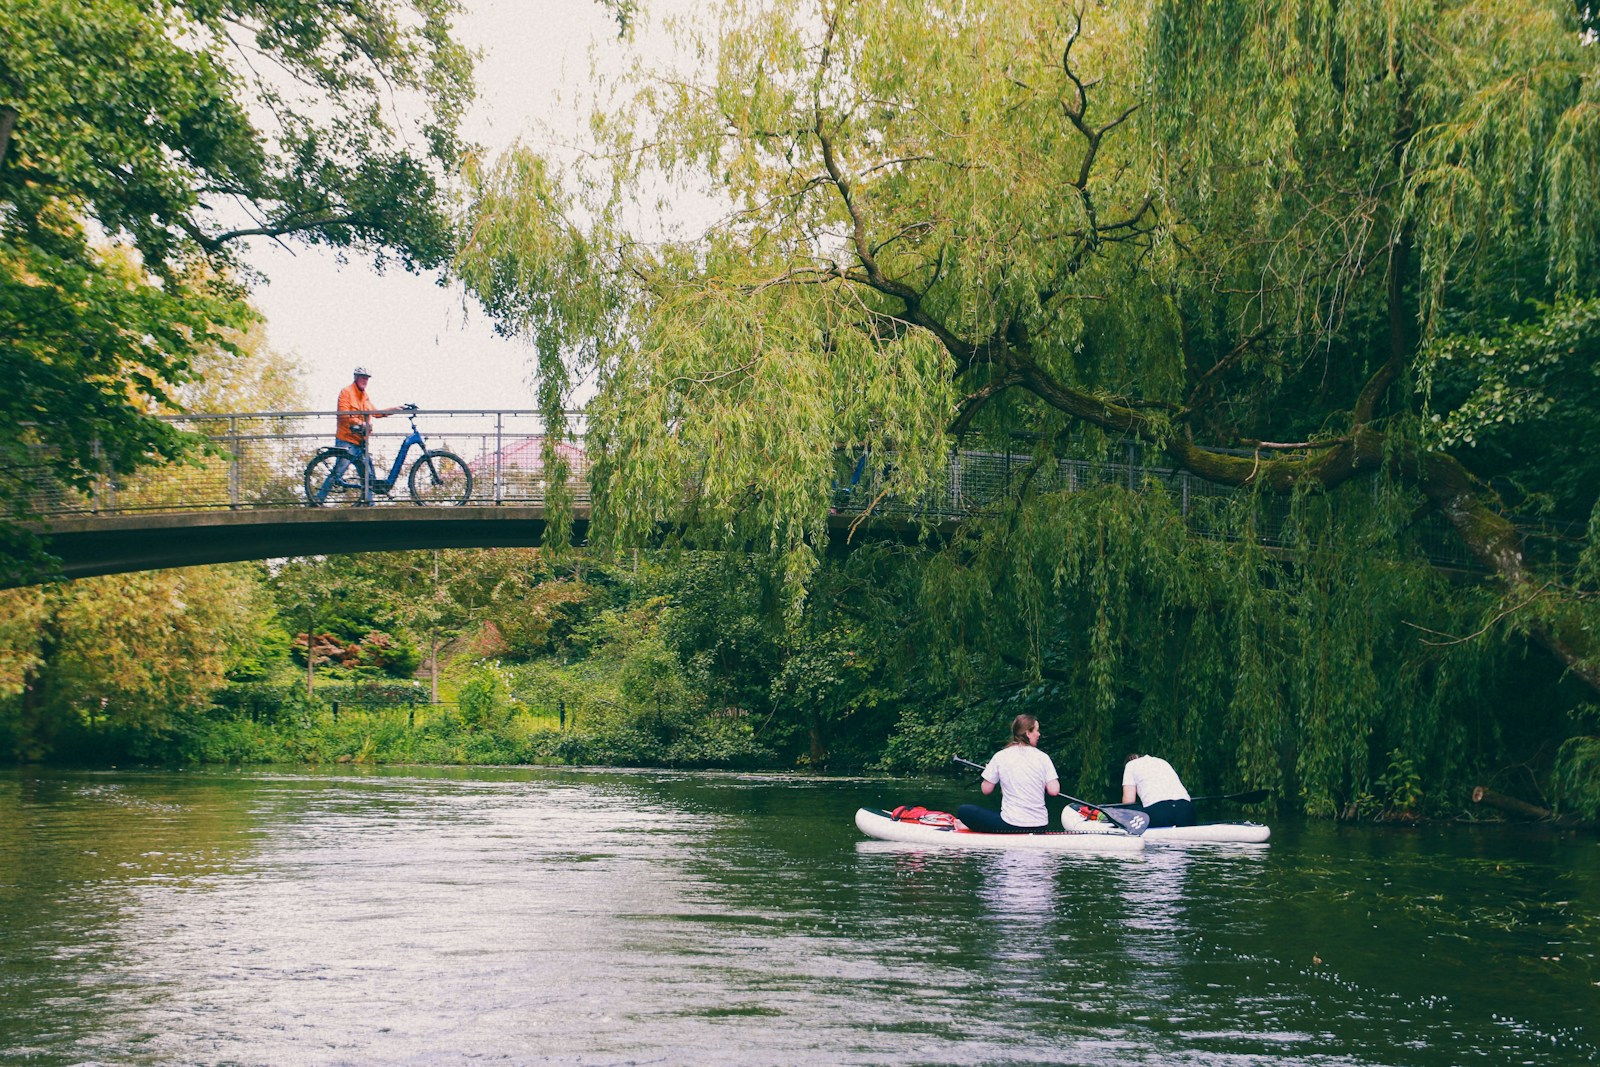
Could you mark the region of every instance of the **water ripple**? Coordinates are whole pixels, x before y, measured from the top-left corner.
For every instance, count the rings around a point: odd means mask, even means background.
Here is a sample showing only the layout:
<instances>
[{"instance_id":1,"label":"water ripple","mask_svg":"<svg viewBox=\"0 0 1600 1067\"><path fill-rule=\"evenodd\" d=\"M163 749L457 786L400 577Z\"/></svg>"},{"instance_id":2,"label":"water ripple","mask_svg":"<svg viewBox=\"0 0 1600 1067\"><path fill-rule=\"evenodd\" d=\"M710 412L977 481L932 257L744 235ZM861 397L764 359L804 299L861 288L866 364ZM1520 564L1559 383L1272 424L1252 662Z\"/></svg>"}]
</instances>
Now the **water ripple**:
<instances>
[{"instance_id":1,"label":"water ripple","mask_svg":"<svg viewBox=\"0 0 1600 1067\"><path fill-rule=\"evenodd\" d=\"M734 775L413 769L383 773L0 775L0 1060L44 1064L432 1064L471 1061L582 1064L1175 1064L1195 1067L1566 1064L1596 1060L1596 848L1590 843L1433 831L1409 835L1291 826L1268 847L1149 850L1139 858L926 851L862 843L850 820L857 804L883 804L885 789L920 789L948 808L937 784Z\"/></svg>"}]
</instances>

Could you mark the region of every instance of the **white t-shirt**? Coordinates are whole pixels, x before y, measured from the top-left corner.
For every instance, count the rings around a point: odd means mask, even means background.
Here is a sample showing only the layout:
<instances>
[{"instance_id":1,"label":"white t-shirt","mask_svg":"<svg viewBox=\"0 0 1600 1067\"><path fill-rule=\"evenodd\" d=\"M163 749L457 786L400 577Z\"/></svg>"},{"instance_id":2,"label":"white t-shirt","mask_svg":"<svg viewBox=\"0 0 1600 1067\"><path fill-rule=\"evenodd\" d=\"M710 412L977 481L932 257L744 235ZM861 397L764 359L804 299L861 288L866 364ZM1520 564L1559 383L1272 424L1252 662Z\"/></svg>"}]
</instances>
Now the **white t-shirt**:
<instances>
[{"instance_id":1,"label":"white t-shirt","mask_svg":"<svg viewBox=\"0 0 1600 1067\"><path fill-rule=\"evenodd\" d=\"M1125 763L1123 786L1134 785L1139 803L1146 807L1163 801L1192 799L1171 765L1165 760L1155 756L1145 755Z\"/></svg>"},{"instance_id":2,"label":"white t-shirt","mask_svg":"<svg viewBox=\"0 0 1600 1067\"><path fill-rule=\"evenodd\" d=\"M982 773L982 779L999 785L1002 795L1001 818L1013 826L1032 827L1047 825L1049 818L1045 800L1047 783L1059 778L1052 761L1045 753L1030 745L1008 745L994 755Z\"/></svg>"}]
</instances>

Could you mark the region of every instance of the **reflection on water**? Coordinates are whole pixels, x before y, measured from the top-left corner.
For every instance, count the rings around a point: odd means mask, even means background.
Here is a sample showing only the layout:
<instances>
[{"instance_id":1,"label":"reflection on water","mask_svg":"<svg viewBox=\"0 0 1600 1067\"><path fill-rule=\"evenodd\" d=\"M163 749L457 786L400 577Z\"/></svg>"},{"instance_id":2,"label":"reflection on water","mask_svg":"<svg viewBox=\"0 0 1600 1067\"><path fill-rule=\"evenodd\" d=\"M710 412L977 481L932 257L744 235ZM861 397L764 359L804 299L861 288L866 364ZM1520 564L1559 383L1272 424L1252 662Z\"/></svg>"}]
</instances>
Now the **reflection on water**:
<instances>
[{"instance_id":1,"label":"reflection on water","mask_svg":"<svg viewBox=\"0 0 1600 1067\"><path fill-rule=\"evenodd\" d=\"M1150 934L1161 933L1170 934L1184 926L1184 912L1187 902L1185 879L1193 853L1188 847L1161 847L1146 850L1142 857L1143 862L1120 873L1119 888L1126 909L1128 928Z\"/></svg>"},{"instance_id":2,"label":"reflection on water","mask_svg":"<svg viewBox=\"0 0 1600 1067\"><path fill-rule=\"evenodd\" d=\"M1048 983L1050 962L1057 954L1058 905L1061 895L1056 884L1061 856L1038 852L989 852L977 860L981 881L977 890L980 905L993 928L993 959L1004 962L1006 985L1020 991L1033 992Z\"/></svg>"},{"instance_id":3,"label":"reflection on water","mask_svg":"<svg viewBox=\"0 0 1600 1067\"><path fill-rule=\"evenodd\" d=\"M1127 933L1124 950L1127 958L1128 985L1152 1003L1183 999L1186 952L1182 935L1188 924L1188 897L1184 880L1192 858L1189 848L1163 847L1146 849L1139 864L1132 865L1124 872L1119 872L1119 894L1110 896L1107 902L1122 909L1122 924Z\"/></svg>"},{"instance_id":4,"label":"reflection on water","mask_svg":"<svg viewBox=\"0 0 1600 1067\"><path fill-rule=\"evenodd\" d=\"M1045 853L1020 851L1014 852L990 852L981 859L983 879L978 895L983 904L1001 926L1015 928L1049 928L1055 918L1057 897L1055 877L1059 869L1060 857Z\"/></svg>"},{"instance_id":5,"label":"reflection on water","mask_svg":"<svg viewBox=\"0 0 1600 1067\"><path fill-rule=\"evenodd\" d=\"M1153 848L1136 857L924 850L862 841L850 819L857 805L882 805L902 789L947 808L960 800L954 786L733 775L408 769L360 774L0 774L0 1061L39 1063L451 1063L469 1059L573 1063L963 1063L1432 1065L1591 1062L1597 1054L1593 1012L1600 1004L1600 851L1593 840L1439 828L1416 831L1285 825L1269 847Z\"/></svg>"}]
</instances>

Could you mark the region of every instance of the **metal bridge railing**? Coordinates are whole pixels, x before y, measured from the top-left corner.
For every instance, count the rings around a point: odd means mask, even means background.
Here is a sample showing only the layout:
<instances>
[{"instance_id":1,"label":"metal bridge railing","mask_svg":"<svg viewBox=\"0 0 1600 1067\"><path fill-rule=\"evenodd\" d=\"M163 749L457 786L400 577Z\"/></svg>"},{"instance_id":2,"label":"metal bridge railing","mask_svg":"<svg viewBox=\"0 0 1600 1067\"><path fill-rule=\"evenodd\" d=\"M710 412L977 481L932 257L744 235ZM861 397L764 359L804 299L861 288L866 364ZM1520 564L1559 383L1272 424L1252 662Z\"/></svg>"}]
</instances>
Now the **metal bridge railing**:
<instances>
[{"instance_id":1,"label":"metal bridge railing","mask_svg":"<svg viewBox=\"0 0 1600 1067\"><path fill-rule=\"evenodd\" d=\"M1200 479L1184 471L1144 463L1141 446L1125 444L1115 448L1116 459L1056 459L1039 467L1027 453L957 449L952 453L943 483L930 495L913 503L890 498L875 503L874 514L952 519L993 512L1006 504L1025 476L1034 490L1074 492L1116 486L1135 492L1166 492L1193 532L1212 538L1236 536L1220 520L1218 504L1237 496L1242 490ZM1405 534L1437 565L1467 569L1480 567L1441 515L1432 512L1413 525ZM1286 547L1294 541L1291 500L1285 495L1267 495L1257 501L1254 530L1256 540L1269 546ZM840 492L836 501L840 511L856 511L875 498L880 484L868 474L861 483ZM1548 540L1549 530L1526 529L1531 540ZM1554 556L1556 549L1545 543L1543 553Z\"/></svg>"},{"instance_id":2,"label":"metal bridge railing","mask_svg":"<svg viewBox=\"0 0 1600 1067\"><path fill-rule=\"evenodd\" d=\"M87 493L71 489L50 478L43 460L18 473L28 488L30 510L43 517L223 509L305 507L304 467L319 449L334 442L335 411L172 416L172 424L208 437L211 449L188 463L144 470L126 481L112 477L107 463ZM415 415L430 448L452 451L465 461L475 476L471 504L543 504L548 483L543 460L545 424L539 413L522 410L420 410ZM369 446L377 472L385 474L409 428L403 414L375 420ZM564 439L557 448L569 467L572 487L580 504L588 501L588 460L580 444ZM582 414L573 414L567 424L580 439L585 427ZM403 471L392 496L395 503L407 503ZM419 456L414 449L407 458L407 467Z\"/></svg>"},{"instance_id":3,"label":"metal bridge railing","mask_svg":"<svg viewBox=\"0 0 1600 1067\"><path fill-rule=\"evenodd\" d=\"M210 450L189 463L145 470L123 481L103 472L86 493L53 481L43 460L11 471L27 489L31 512L43 518L164 512L305 507L304 469L317 450L333 442L335 411L176 416L170 422L209 438ZM1060 459L1039 467L1025 450L954 449L942 484L928 497L913 502L876 498L882 481L882 464L866 464L857 482L839 487L834 504L842 512L858 511L875 499L875 514L951 520L993 511L1009 499L1024 475L1036 489L1076 491L1115 483L1135 491L1168 493L1196 532L1210 536L1228 536L1211 526L1209 500L1231 497L1237 490L1144 462L1139 445L1125 442L1102 460ZM464 459L475 476L471 505L541 505L550 484L542 461L547 427L541 415L529 410L420 410L415 417L431 448L449 450ZM1442 518L1434 513L1406 532L1435 563L1459 567L1477 566ZM590 463L581 443L587 427L582 412L566 415L569 436L556 446L569 469L571 493L579 506L590 503ZM371 448L377 472L384 474L409 427L404 415L374 421ZM1256 536L1265 543L1283 545L1291 540L1289 501L1271 497L1260 504ZM1572 554L1572 538L1538 524L1524 525L1530 560L1558 560ZM391 502L409 506L402 472Z\"/></svg>"}]
</instances>

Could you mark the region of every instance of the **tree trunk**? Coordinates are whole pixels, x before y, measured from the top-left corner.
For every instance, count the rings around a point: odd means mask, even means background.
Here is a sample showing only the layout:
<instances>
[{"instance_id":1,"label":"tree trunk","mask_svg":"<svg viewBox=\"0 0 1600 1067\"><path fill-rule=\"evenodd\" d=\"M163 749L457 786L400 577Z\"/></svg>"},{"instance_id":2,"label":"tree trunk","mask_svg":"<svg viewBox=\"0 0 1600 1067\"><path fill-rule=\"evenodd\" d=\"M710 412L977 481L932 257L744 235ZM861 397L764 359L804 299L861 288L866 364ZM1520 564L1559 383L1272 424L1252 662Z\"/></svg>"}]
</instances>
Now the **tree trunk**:
<instances>
[{"instance_id":1,"label":"tree trunk","mask_svg":"<svg viewBox=\"0 0 1600 1067\"><path fill-rule=\"evenodd\" d=\"M438 687L438 639L436 630L430 630L430 704L435 705L439 704Z\"/></svg>"},{"instance_id":2,"label":"tree trunk","mask_svg":"<svg viewBox=\"0 0 1600 1067\"><path fill-rule=\"evenodd\" d=\"M820 725L813 723L808 730L810 746L810 759L811 769L819 771L825 769L828 758L828 752Z\"/></svg>"},{"instance_id":3,"label":"tree trunk","mask_svg":"<svg viewBox=\"0 0 1600 1067\"><path fill-rule=\"evenodd\" d=\"M1597 823L1576 816L1558 814L1548 809L1501 794L1483 786L1475 786L1472 793L1473 803L1482 803L1523 819L1551 823L1564 829L1596 829Z\"/></svg>"},{"instance_id":4,"label":"tree trunk","mask_svg":"<svg viewBox=\"0 0 1600 1067\"><path fill-rule=\"evenodd\" d=\"M307 690L308 700L314 697L314 676L315 616L313 612L308 618L308 628L306 633L307 653Z\"/></svg>"},{"instance_id":5,"label":"tree trunk","mask_svg":"<svg viewBox=\"0 0 1600 1067\"><path fill-rule=\"evenodd\" d=\"M1473 803L1481 803L1520 817L1535 820L1549 820L1557 818L1552 811L1499 793L1480 785L1475 787L1472 792Z\"/></svg>"},{"instance_id":6,"label":"tree trunk","mask_svg":"<svg viewBox=\"0 0 1600 1067\"><path fill-rule=\"evenodd\" d=\"M2 106L0 110L0 163L3 163L8 150L10 140L18 114L17 110L8 106Z\"/></svg>"},{"instance_id":7,"label":"tree trunk","mask_svg":"<svg viewBox=\"0 0 1600 1067\"><path fill-rule=\"evenodd\" d=\"M47 695L50 668L59 635L57 615L52 608L41 623L36 663L23 672L18 734L16 744L19 761L35 760L49 753L55 730L50 718Z\"/></svg>"}]
</instances>

